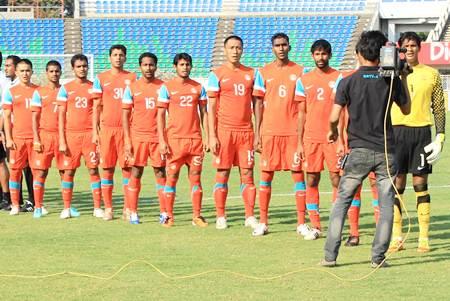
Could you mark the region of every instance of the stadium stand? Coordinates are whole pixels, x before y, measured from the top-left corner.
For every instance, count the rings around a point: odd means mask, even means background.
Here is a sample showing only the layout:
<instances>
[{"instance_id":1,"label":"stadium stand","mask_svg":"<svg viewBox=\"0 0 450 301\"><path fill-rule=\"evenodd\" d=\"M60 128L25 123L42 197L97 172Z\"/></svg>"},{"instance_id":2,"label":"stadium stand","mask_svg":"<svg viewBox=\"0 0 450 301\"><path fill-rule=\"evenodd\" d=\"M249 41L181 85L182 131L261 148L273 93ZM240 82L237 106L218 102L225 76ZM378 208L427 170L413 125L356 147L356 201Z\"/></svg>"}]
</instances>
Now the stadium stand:
<instances>
[{"instance_id":1,"label":"stadium stand","mask_svg":"<svg viewBox=\"0 0 450 301\"><path fill-rule=\"evenodd\" d=\"M143 51L150 51L158 54L160 71L165 72L172 72L172 60L174 55L179 52L188 52L194 57L193 77L204 77L209 73L218 18L149 18L127 19L85 19L81 21L83 52L95 55L95 68L97 72L109 68L108 49L113 44L125 44L128 48L127 63L125 67L129 70L137 71L137 58ZM142 33L145 28L145 34Z\"/></svg>"},{"instance_id":2,"label":"stadium stand","mask_svg":"<svg viewBox=\"0 0 450 301\"><path fill-rule=\"evenodd\" d=\"M150 1L140 0L136 1L124 0L115 0L111 1L107 0L97 0L95 2L96 14L115 14L144 13L168 13L191 12L195 13L202 12L216 12L221 10L222 0L160 0Z\"/></svg>"},{"instance_id":3,"label":"stadium stand","mask_svg":"<svg viewBox=\"0 0 450 301\"><path fill-rule=\"evenodd\" d=\"M364 10L365 6L365 0L339 0L335 1L323 0L306 0L302 1L290 0L280 0L276 1L260 0L240 0L239 11L244 12L321 12L319 13L328 12L345 12L343 11L351 12Z\"/></svg>"},{"instance_id":4,"label":"stadium stand","mask_svg":"<svg viewBox=\"0 0 450 301\"><path fill-rule=\"evenodd\" d=\"M333 46L333 57L330 62L332 66L339 67L343 58L348 44L357 23L358 17L354 16L320 16L286 17L281 17L256 18L248 17L243 17L235 19L234 33L241 36L245 42L245 54L243 59L244 63L250 66L260 66L264 63L272 60L273 56L271 51L270 38L275 32L285 31L290 37L292 49L291 58L295 61L307 66L314 66L310 54L310 46L316 39L323 38L328 40Z\"/></svg>"}]
</instances>

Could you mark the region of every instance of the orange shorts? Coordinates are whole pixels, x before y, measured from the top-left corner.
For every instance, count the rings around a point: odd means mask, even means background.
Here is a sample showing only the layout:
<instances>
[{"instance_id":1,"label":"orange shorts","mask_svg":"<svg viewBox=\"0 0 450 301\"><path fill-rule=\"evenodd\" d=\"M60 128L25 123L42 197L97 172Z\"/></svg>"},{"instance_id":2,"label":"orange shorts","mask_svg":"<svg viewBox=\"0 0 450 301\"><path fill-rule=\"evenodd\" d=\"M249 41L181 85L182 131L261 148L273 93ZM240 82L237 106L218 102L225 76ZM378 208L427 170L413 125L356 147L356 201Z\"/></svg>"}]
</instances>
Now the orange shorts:
<instances>
[{"instance_id":1,"label":"orange shorts","mask_svg":"<svg viewBox=\"0 0 450 301\"><path fill-rule=\"evenodd\" d=\"M229 169L235 166L242 168L253 168L254 164L254 151L253 149L254 135L253 131L234 131L218 129L218 138L220 145L219 152L213 161L213 166L218 169Z\"/></svg>"},{"instance_id":2,"label":"orange shorts","mask_svg":"<svg viewBox=\"0 0 450 301\"><path fill-rule=\"evenodd\" d=\"M179 171L182 166L186 164L193 170L202 171L202 164L204 156L203 148L203 144L201 139L184 138L169 138L168 141L169 149L170 153L167 157L167 170Z\"/></svg>"},{"instance_id":3,"label":"orange shorts","mask_svg":"<svg viewBox=\"0 0 450 301\"><path fill-rule=\"evenodd\" d=\"M67 146L69 154L68 156L64 155L62 157L59 161L59 169L62 170L76 169L80 166L81 160L81 155L84 158L87 168L94 168L98 167L99 162L97 149L96 145L92 141L92 134L91 130L86 132L66 132L66 136Z\"/></svg>"},{"instance_id":4,"label":"orange shorts","mask_svg":"<svg viewBox=\"0 0 450 301\"><path fill-rule=\"evenodd\" d=\"M157 142L141 141L137 141L133 140L132 142L133 150L133 154L134 160L129 163L135 166L147 166L148 158L151 157L151 166L156 167L164 167L166 164L165 157L160 154L159 149L159 143Z\"/></svg>"},{"instance_id":5,"label":"orange shorts","mask_svg":"<svg viewBox=\"0 0 450 301\"><path fill-rule=\"evenodd\" d=\"M11 169L22 169L28 166L32 160L33 152L33 138L13 138L14 142L16 146L16 150L10 150L9 163Z\"/></svg>"},{"instance_id":6,"label":"orange shorts","mask_svg":"<svg viewBox=\"0 0 450 301\"><path fill-rule=\"evenodd\" d=\"M115 167L118 160L120 168L130 167L125 160L124 145L124 136L122 128L114 128L102 127L99 134L100 144L100 164L102 168L111 168Z\"/></svg>"},{"instance_id":7,"label":"orange shorts","mask_svg":"<svg viewBox=\"0 0 450 301\"><path fill-rule=\"evenodd\" d=\"M298 136L262 136L262 151L260 161L260 168L264 171L276 171L285 170L300 171L302 170L302 166L300 158L296 152L298 144Z\"/></svg>"},{"instance_id":8,"label":"orange shorts","mask_svg":"<svg viewBox=\"0 0 450 301\"><path fill-rule=\"evenodd\" d=\"M337 143L318 143L304 142L305 159L305 168L306 172L312 172L310 173L320 172L324 170L324 160L326 163L327 167L330 172L339 172L338 163L339 158L337 154Z\"/></svg>"},{"instance_id":9,"label":"orange shorts","mask_svg":"<svg viewBox=\"0 0 450 301\"><path fill-rule=\"evenodd\" d=\"M51 132L41 131L40 134L41 143L43 151L39 153L34 151L32 159L29 166L33 169L47 170L51 167L53 158L56 158L57 166L59 166L59 162L62 156L63 155L59 152L58 145L59 141L57 132Z\"/></svg>"}]
</instances>

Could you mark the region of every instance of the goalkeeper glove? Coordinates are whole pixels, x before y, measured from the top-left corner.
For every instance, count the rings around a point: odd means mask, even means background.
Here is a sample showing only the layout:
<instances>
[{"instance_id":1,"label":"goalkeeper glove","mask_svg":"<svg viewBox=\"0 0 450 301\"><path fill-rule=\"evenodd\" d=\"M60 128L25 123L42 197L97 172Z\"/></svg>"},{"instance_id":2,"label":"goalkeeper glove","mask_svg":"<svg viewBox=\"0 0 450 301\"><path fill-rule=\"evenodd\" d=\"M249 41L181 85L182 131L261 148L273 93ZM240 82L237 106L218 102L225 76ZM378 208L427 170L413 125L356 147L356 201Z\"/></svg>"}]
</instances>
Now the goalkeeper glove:
<instances>
[{"instance_id":1,"label":"goalkeeper glove","mask_svg":"<svg viewBox=\"0 0 450 301\"><path fill-rule=\"evenodd\" d=\"M432 165L433 164L438 160L443 147L443 143L445 139L445 135L443 133L439 133L438 135L437 133L435 140L431 143L425 146L423 150L427 153L430 153L426 158L428 164Z\"/></svg>"}]
</instances>

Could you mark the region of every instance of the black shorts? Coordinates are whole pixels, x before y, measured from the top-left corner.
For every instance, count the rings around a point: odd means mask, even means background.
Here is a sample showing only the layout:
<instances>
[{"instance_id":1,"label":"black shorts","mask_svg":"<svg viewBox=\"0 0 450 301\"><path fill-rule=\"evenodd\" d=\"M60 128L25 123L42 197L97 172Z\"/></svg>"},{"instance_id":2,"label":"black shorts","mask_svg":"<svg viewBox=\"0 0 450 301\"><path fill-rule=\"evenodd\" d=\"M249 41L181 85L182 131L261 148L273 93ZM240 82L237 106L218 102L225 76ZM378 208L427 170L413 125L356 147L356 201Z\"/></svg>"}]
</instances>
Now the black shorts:
<instances>
[{"instance_id":1,"label":"black shorts","mask_svg":"<svg viewBox=\"0 0 450 301\"><path fill-rule=\"evenodd\" d=\"M0 142L0 162L6 159L7 155L7 153L6 153L4 144Z\"/></svg>"},{"instance_id":2,"label":"black shorts","mask_svg":"<svg viewBox=\"0 0 450 301\"><path fill-rule=\"evenodd\" d=\"M395 141L395 157L398 167L398 174L404 174L411 173L415 175L431 174L432 170L432 166L427 163L426 158L429 155L424 151L424 147L432 142L431 137L431 129L429 126L423 127L393 126Z\"/></svg>"}]
</instances>

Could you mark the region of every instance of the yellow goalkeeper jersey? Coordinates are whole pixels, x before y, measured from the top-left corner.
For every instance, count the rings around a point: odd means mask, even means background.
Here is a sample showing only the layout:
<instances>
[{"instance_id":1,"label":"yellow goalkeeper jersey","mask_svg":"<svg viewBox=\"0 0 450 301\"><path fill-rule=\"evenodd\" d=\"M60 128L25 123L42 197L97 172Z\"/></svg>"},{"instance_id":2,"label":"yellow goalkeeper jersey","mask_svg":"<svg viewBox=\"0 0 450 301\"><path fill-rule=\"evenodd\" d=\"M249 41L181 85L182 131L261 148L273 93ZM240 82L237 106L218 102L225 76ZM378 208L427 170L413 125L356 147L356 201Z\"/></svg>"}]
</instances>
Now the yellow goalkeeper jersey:
<instances>
[{"instance_id":1,"label":"yellow goalkeeper jersey","mask_svg":"<svg viewBox=\"0 0 450 301\"><path fill-rule=\"evenodd\" d=\"M400 108L394 103L391 110L392 125L402 125L414 127L431 126L433 123L432 115L434 115L437 130L445 131L445 109L444 96L440 76L437 70L431 67L421 64L419 64L413 67L413 73L409 74L407 79L408 83L408 87L411 99L411 113L407 115L402 114ZM439 129L443 126L443 129Z\"/></svg>"}]
</instances>

